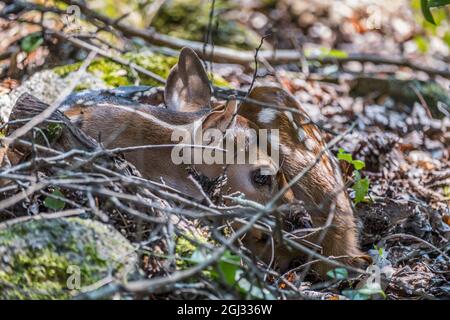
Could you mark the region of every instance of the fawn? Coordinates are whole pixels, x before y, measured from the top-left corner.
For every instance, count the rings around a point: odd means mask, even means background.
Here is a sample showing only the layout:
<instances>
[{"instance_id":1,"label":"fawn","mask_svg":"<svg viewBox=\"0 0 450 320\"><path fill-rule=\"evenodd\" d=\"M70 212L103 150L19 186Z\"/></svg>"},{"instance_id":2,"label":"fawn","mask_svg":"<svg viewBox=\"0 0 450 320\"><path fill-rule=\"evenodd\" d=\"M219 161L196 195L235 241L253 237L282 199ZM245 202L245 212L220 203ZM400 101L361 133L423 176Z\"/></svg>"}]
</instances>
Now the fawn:
<instances>
[{"instance_id":1,"label":"fawn","mask_svg":"<svg viewBox=\"0 0 450 320\"><path fill-rule=\"evenodd\" d=\"M238 105L234 99L216 109L211 107L212 89L201 61L192 49L185 48L180 51L179 60L169 74L163 94L165 107L148 104L158 100L152 94L131 99L100 99L95 102L95 94L87 100L80 94L70 98L61 108L67 116L91 137L102 140L107 147L124 147L144 145L170 145L173 132L180 129L191 132L200 125L203 130L212 128L223 132L228 129L236 139L251 140L249 129L279 129L278 147L281 157L281 167L277 167L264 150L260 150L257 140L258 161L251 164L233 164L226 167L227 180L225 188L228 192L240 191L249 199L265 204L293 178L320 155L321 150L325 149L318 163L285 193L280 202L289 203L299 199L313 208L311 215L314 227L324 226L330 214L333 214L331 223L321 243L324 255L338 257L346 264L356 264L356 260L361 254L357 246L357 234L350 200L343 187L341 173L334 157L328 150L318 128L310 122L306 113L290 94L278 87L256 87L249 93L248 100ZM188 177L186 164L174 164L171 157L173 148L163 148L137 150L125 153L125 158L135 165L146 179L163 179L169 185L192 197L199 199L203 197L197 186ZM223 164L196 164L196 170L210 179L218 178L223 172ZM259 237L248 241L250 249L265 260L268 260L267 239ZM296 255L287 249L277 248L280 267L285 268ZM322 276L331 267L320 262L314 267ZM258 102L286 108L293 108L292 112L263 107ZM261 169L274 173L263 175ZM311 241L316 241L318 236L310 236Z\"/></svg>"}]
</instances>

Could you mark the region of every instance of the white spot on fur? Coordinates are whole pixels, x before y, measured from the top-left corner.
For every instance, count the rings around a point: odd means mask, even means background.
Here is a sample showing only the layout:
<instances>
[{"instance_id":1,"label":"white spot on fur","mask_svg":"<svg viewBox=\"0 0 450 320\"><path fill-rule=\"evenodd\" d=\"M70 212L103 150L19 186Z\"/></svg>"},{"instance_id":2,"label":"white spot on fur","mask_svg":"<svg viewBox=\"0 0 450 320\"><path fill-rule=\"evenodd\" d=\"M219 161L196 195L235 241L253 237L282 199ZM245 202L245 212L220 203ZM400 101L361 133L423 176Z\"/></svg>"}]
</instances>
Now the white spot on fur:
<instances>
[{"instance_id":1,"label":"white spot on fur","mask_svg":"<svg viewBox=\"0 0 450 320\"><path fill-rule=\"evenodd\" d=\"M283 144L280 145L281 149L281 152L284 154L291 154L292 150L287 146Z\"/></svg>"},{"instance_id":2,"label":"white spot on fur","mask_svg":"<svg viewBox=\"0 0 450 320\"><path fill-rule=\"evenodd\" d=\"M306 147L309 151L313 151L313 149L315 145L314 141L312 140L314 139L306 139L304 142L304 143Z\"/></svg>"},{"instance_id":3,"label":"white spot on fur","mask_svg":"<svg viewBox=\"0 0 450 320\"><path fill-rule=\"evenodd\" d=\"M258 121L261 123L269 124L270 123L275 119L277 114L277 110L272 109L268 108L264 108L266 109L262 109L258 114Z\"/></svg>"},{"instance_id":4,"label":"white spot on fur","mask_svg":"<svg viewBox=\"0 0 450 320\"><path fill-rule=\"evenodd\" d=\"M298 126L293 117L292 113L288 111L285 111L284 113L288 119L289 121L292 125L294 129L295 130L297 131L298 130Z\"/></svg>"},{"instance_id":5,"label":"white spot on fur","mask_svg":"<svg viewBox=\"0 0 450 320\"><path fill-rule=\"evenodd\" d=\"M306 139L306 135L305 131L301 128L300 127L297 131L299 141L302 142Z\"/></svg>"}]
</instances>

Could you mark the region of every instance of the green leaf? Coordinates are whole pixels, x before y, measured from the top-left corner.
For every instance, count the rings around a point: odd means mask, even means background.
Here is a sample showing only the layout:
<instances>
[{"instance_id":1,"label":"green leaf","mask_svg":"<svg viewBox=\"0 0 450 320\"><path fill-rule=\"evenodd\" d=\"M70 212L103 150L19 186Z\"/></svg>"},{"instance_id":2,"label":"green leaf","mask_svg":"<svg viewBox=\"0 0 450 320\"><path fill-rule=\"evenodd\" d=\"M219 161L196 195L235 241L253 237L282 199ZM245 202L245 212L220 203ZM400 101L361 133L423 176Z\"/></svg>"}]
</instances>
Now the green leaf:
<instances>
[{"instance_id":1,"label":"green leaf","mask_svg":"<svg viewBox=\"0 0 450 320\"><path fill-rule=\"evenodd\" d=\"M23 38L20 44L23 51L29 53L33 51L39 47L44 41L44 39L40 33L35 33L27 36Z\"/></svg>"},{"instance_id":2,"label":"green leaf","mask_svg":"<svg viewBox=\"0 0 450 320\"><path fill-rule=\"evenodd\" d=\"M339 149L337 156L338 159L341 160L345 161L349 163L352 163L353 159L352 160L352 155L346 152L345 151L344 149L340 148Z\"/></svg>"},{"instance_id":3,"label":"green leaf","mask_svg":"<svg viewBox=\"0 0 450 320\"><path fill-rule=\"evenodd\" d=\"M370 296L360 293L359 290L343 290L342 293L343 295L352 300L367 300L371 297Z\"/></svg>"},{"instance_id":4,"label":"green leaf","mask_svg":"<svg viewBox=\"0 0 450 320\"><path fill-rule=\"evenodd\" d=\"M439 7L443 6L448 5L450 4L450 0L429 0L428 5L429 8L434 7Z\"/></svg>"},{"instance_id":5,"label":"green leaf","mask_svg":"<svg viewBox=\"0 0 450 320\"><path fill-rule=\"evenodd\" d=\"M195 250L192 254L189 260L191 262L197 264L203 263L205 261L209 258L210 258L210 255L204 253L203 251L199 250Z\"/></svg>"},{"instance_id":6,"label":"green leaf","mask_svg":"<svg viewBox=\"0 0 450 320\"><path fill-rule=\"evenodd\" d=\"M354 203L357 204L364 201L369 189L369 185L370 183L368 178L361 179L359 172L355 172L355 177L356 177L354 185L352 187L355 192L355 194Z\"/></svg>"},{"instance_id":7,"label":"green leaf","mask_svg":"<svg viewBox=\"0 0 450 320\"><path fill-rule=\"evenodd\" d=\"M432 15L430 9L429 5L428 0L421 0L421 10L424 17L426 21L435 25L437 25L436 24Z\"/></svg>"},{"instance_id":8,"label":"green leaf","mask_svg":"<svg viewBox=\"0 0 450 320\"><path fill-rule=\"evenodd\" d=\"M59 199L53 198L49 196L47 196L44 200L44 205L45 207L56 211L64 209L65 205L65 202ZM64 197L64 196L59 189L55 189L52 193L53 196Z\"/></svg>"},{"instance_id":9,"label":"green leaf","mask_svg":"<svg viewBox=\"0 0 450 320\"><path fill-rule=\"evenodd\" d=\"M63 130L63 127L58 123L49 123L47 127L45 131L46 131L46 135L48 139L52 142L58 137L59 137Z\"/></svg>"},{"instance_id":10,"label":"green leaf","mask_svg":"<svg viewBox=\"0 0 450 320\"><path fill-rule=\"evenodd\" d=\"M220 260L219 261L218 266L224 278L225 282L229 284L230 285L234 285L236 281L236 276L237 272L240 268L240 257L236 255L234 255L229 251L227 250L222 256Z\"/></svg>"},{"instance_id":11,"label":"green leaf","mask_svg":"<svg viewBox=\"0 0 450 320\"><path fill-rule=\"evenodd\" d=\"M332 58L339 59L346 58L348 57L348 53L344 51L336 49L331 49L323 47L322 47L318 49L309 49L305 50L305 54L307 57L328 58Z\"/></svg>"},{"instance_id":12,"label":"green leaf","mask_svg":"<svg viewBox=\"0 0 450 320\"><path fill-rule=\"evenodd\" d=\"M327 272L327 276L328 276L333 279L338 280L344 280L348 278L348 273L347 269L343 268L336 268Z\"/></svg>"},{"instance_id":13,"label":"green leaf","mask_svg":"<svg viewBox=\"0 0 450 320\"><path fill-rule=\"evenodd\" d=\"M214 278L218 278L222 277L225 282L231 286L235 284L237 279L236 275L238 270L240 270L240 257L231 253L229 250L226 250L219 260L217 265L220 272L216 270L211 270L211 274ZM191 263L198 264L202 263L209 259L212 255L206 253L201 250L197 249L192 254L189 260Z\"/></svg>"},{"instance_id":14,"label":"green leaf","mask_svg":"<svg viewBox=\"0 0 450 320\"><path fill-rule=\"evenodd\" d=\"M444 34L443 39L443 40L450 49L450 31L448 31Z\"/></svg>"},{"instance_id":15,"label":"green leaf","mask_svg":"<svg viewBox=\"0 0 450 320\"><path fill-rule=\"evenodd\" d=\"M447 185L443 187L443 193L444 197L449 197L450 195L450 185Z\"/></svg>"},{"instance_id":16,"label":"green leaf","mask_svg":"<svg viewBox=\"0 0 450 320\"><path fill-rule=\"evenodd\" d=\"M375 283L367 283L360 289L358 291L360 294L370 296L378 294L382 295L385 299L386 297L386 295L382 289L379 283L373 282Z\"/></svg>"},{"instance_id":17,"label":"green leaf","mask_svg":"<svg viewBox=\"0 0 450 320\"><path fill-rule=\"evenodd\" d=\"M321 49L322 53L321 57L338 58L336 59L343 58L347 58L348 56L348 55L345 51L334 49Z\"/></svg>"},{"instance_id":18,"label":"green leaf","mask_svg":"<svg viewBox=\"0 0 450 320\"><path fill-rule=\"evenodd\" d=\"M428 50L428 42L424 37L420 36L416 36L414 39L415 42L418 48L421 53L426 53Z\"/></svg>"},{"instance_id":19,"label":"green leaf","mask_svg":"<svg viewBox=\"0 0 450 320\"><path fill-rule=\"evenodd\" d=\"M238 280L238 284L239 288L243 293L248 294L252 297L258 299L274 300L276 299L274 295L268 290L265 288L262 289L256 285L249 282L246 278L242 277L244 272L240 269L236 275Z\"/></svg>"},{"instance_id":20,"label":"green leaf","mask_svg":"<svg viewBox=\"0 0 450 320\"><path fill-rule=\"evenodd\" d=\"M360 160L353 160L352 163L353 165L356 170L360 170L364 168L365 166L365 162Z\"/></svg>"}]
</instances>

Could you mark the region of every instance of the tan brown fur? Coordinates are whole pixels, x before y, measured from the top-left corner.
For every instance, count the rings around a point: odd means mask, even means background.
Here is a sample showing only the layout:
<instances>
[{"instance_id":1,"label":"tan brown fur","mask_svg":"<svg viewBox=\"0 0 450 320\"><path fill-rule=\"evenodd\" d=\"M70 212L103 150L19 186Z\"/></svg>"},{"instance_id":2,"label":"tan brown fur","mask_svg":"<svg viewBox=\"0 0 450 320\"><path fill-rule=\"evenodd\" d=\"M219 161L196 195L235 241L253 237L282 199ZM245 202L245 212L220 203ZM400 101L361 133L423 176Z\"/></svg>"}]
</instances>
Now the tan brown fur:
<instances>
[{"instance_id":1,"label":"tan brown fur","mask_svg":"<svg viewBox=\"0 0 450 320\"><path fill-rule=\"evenodd\" d=\"M357 230L350 200L343 186L343 181L339 167L335 158L327 149L320 158L320 162L316 165L296 184L292 188L295 198L303 201L308 205L314 205L315 208L312 213L313 222L315 227L324 226L330 213L331 203L335 204L334 216L332 223L323 240L322 244L324 256L345 257L340 260L348 264L354 264L357 257L362 255L358 248L357 239ZM280 150L282 158L282 171L288 180L292 179L314 161L319 154L326 146L325 142L321 135L319 128L309 121L309 117L296 100L288 92L276 87L255 87L250 94L248 98L264 103L284 108L292 108L302 113L291 112L294 124L283 111L278 111L274 120L270 123L263 123L258 120L258 115L264 107L253 103L246 102L241 105L239 114L253 121L263 128L278 128L280 132ZM309 149L304 142L299 141L295 127L303 129L306 134L306 138L312 140L313 148ZM323 275L330 267L320 263L316 268Z\"/></svg>"},{"instance_id":2,"label":"tan brown fur","mask_svg":"<svg viewBox=\"0 0 450 320\"><path fill-rule=\"evenodd\" d=\"M166 108L138 105L132 107L114 106L106 104L91 106L73 106L64 112L68 116L93 138L100 139L108 147L122 147L151 144L155 145L175 143L170 140L173 129L202 119L203 123L218 129L230 128L239 134L249 128L279 129L281 168L277 175L272 189L255 189L248 180L249 173L256 166L240 165L229 165L227 170L230 180L227 191L243 191L248 198L262 203L266 202L300 172L309 166L326 146L319 129L309 121L309 117L296 100L284 90L274 87L256 87L251 92L249 98L264 103L299 110L301 113L277 110L268 114L265 121L261 121L260 112L265 108L246 101L240 107L238 115L234 115L228 104L220 111L209 111L211 93L205 71L194 52L185 48L180 55L180 63L187 63L185 67L175 66L172 71L165 89ZM290 203L296 199L304 201L307 206L312 208L311 213L314 226L319 227L324 225L330 213L331 204L335 204L334 217L325 237L321 243L324 256L345 257L340 260L347 264L353 264L360 253L357 244L357 232L350 200L344 189L340 170L333 155L327 149L312 169L284 195L282 202ZM150 179L164 179L166 183L179 189L186 194L201 199L202 195L197 188L187 177L185 165L173 165L170 156L171 148L135 151L126 154L127 159L137 166L144 176ZM246 235L246 244L256 255L269 261L273 252L258 232L252 232ZM276 253L278 262L281 267L285 267L299 254L277 245ZM206 176L215 177L222 173L222 166L212 165L200 168ZM323 275L331 267L322 263L315 265L316 270ZM317 236L309 240L317 243Z\"/></svg>"}]
</instances>

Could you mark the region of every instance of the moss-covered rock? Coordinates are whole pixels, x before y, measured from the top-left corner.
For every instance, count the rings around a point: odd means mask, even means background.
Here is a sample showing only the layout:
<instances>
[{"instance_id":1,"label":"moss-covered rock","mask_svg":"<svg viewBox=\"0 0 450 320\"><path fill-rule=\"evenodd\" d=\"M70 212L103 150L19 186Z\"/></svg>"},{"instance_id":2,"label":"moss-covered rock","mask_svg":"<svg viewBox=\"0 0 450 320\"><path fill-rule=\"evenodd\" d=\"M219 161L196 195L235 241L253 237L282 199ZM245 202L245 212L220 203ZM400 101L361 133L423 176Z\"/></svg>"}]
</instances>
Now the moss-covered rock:
<instances>
[{"instance_id":1,"label":"moss-covered rock","mask_svg":"<svg viewBox=\"0 0 450 320\"><path fill-rule=\"evenodd\" d=\"M87 69L87 72L102 80L111 87L131 85L135 84L136 76L129 68L106 58L101 58L93 61ZM127 53L121 56L121 58L136 64L164 78L167 77L173 65L177 62L177 58L171 57L149 52L143 52L139 53ZM82 63L77 63L54 68L53 71L63 78L78 70ZM161 84L153 79L139 73L140 84L145 85L156 86ZM82 83L77 86L77 90L90 89Z\"/></svg>"},{"instance_id":2,"label":"moss-covered rock","mask_svg":"<svg viewBox=\"0 0 450 320\"><path fill-rule=\"evenodd\" d=\"M107 85L111 87L134 85L138 75L139 83L142 85L157 86L162 84L152 78L132 71L127 67L106 58L101 58L94 60L87 69L88 73L101 80ZM177 63L178 59L174 57L164 55L151 52L140 52L136 53L126 53L120 57L138 65L166 79L172 67ZM76 64L67 65L54 68L53 71L62 77L66 77L76 71L81 65L81 63L74 63ZM214 74L213 81L214 84L220 86L229 86L228 82L219 76ZM87 89L91 89L89 83L81 83L76 88L77 91Z\"/></svg>"},{"instance_id":3,"label":"moss-covered rock","mask_svg":"<svg viewBox=\"0 0 450 320\"><path fill-rule=\"evenodd\" d=\"M36 220L15 224L6 229L0 230L0 299L67 299L79 293L84 287L89 286L110 275L122 278L134 272L137 261L137 257L132 246L120 233L109 226L95 221L76 218L63 218L59 219Z\"/></svg>"}]
</instances>

